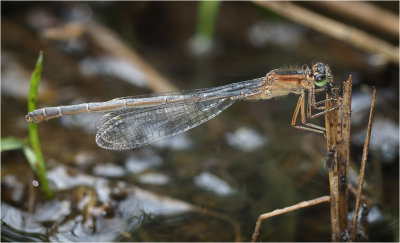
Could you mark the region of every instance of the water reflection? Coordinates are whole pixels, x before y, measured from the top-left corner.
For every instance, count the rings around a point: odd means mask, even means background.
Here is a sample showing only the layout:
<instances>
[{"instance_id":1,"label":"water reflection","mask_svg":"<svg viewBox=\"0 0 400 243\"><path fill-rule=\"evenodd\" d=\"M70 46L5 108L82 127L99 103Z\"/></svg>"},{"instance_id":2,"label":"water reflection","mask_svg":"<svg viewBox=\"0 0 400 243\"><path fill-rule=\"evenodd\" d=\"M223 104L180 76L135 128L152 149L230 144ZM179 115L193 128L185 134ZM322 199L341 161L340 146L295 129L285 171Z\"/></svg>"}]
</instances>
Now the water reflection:
<instances>
[{"instance_id":1,"label":"water reflection","mask_svg":"<svg viewBox=\"0 0 400 243\"><path fill-rule=\"evenodd\" d=\"M29 80L30 74L30 70L25 69L25 68L19 64L17 59L13 55L13 54L6 51L2 51L1 58L2 56L2 63L1 86L1 93L10 97L26 99L28 95L29 91L29 83L25 80ZM47 88L46 84L40 85L39 90L40 93L44 93Z\"/></svg>"},{"instance_id":2,"label":"water reflection","mask_svg":"<svg viewBox=\"0 0 400 243\"><path fill-rule=\"evenodd\" d=\"M235 193L235 190L230 187L229 184L220 178L208 172L202 172L202 173L194 178L194 183L199 187L205 190L210 191L220 196L226 196L231 195Z\"/></svg>"},{"instance_id":3,"label":"water reflection","mask_svg":"<svg viewBox=\"0 0 400 243\"><path fill-rule=\"evenodd\" d=\"M143 174L138 177L138 181L145 184L156 185L163 185L167 184L170 180L170 179L168 176L161 173L160 173L150 172L152 173L147 173Z\"/></svg>"},{"instance_id":4,"label":"water reflection","mask_svg":"<svg viewBox=\"0 0 400 243\"><path fill-rule=\"evenodd\" d=\"M146 81L147 82L146 76L138 69L134 68L131 64L126 62L123 60L111 57L103 57L101 58L86 58L81 61L79 67L83 75L89 77L99 75L118 78L131 84L140 87L147 87Z\"/></svg>"},{"instance_id":5,"label":"water reflection","mask_svg":"<svg viewBox=\"0 0 400 243\"><path fill-rule=\"evenodd\" d=\"M40 224L42 223L37 222L31 214L9 205L5 203L1 203L1 208L2 232L4 229L4 225L8 225L10 230L5 231L10 234L17 231L24 232L26 235L33 234L33 233L42 235L42 238L46 233L48 229ZM18 239L22 240L21 239L19 233L14 236L19 237L11 240L18 241ZM3 232L2 235L3 237Z\"/></svg>"},{"instance_id":6,"label":"water reflection","mask_svg":"<svg viewBox=\"0 0 400 243\"><path fill-rule=\"evenodd\" d=\"M111 164L106 164L96 165L93 170L93 173L98 176L111 177L121 177L125 175L125 171L124 168L115 164L113 164L109 163Z\"/></svg>"},{"instance_id":7,"label":"water reflection","mask_svg":"<svg viewBox=\"0 0 400 243\"><path fill-rule=\"evenodd\" d=\"M238 129L233 133L228 133L225 135L225 139L228 144L235 148L244 152L250 152L265 146L268 142L268 139L264 136L261 135L253 129L245 127L243 127Z\"/></svg>"},{"instance_id":8,"label":"water reflection","mask_svg":"<svg viewBox=\"0 0 400 243\"><path fill-rule=\"evenodd\" d=\"M180 134L163 140L157 141L159 142L154 143L154 146L161 148L169 148L175 150L185 150L191 148L193 145L193 141L190 140L186 134Z\"/></svg>"},{"instance_id":9,"label":"water reflection","mask_svg":"<svg viewBox=\"0 0 400 243\"><path fill-rule=\"evenodd\" d=\"M155 167L160 166L162 162L162 159L155 153L151 150L149 149L145 149L143 153L141 155L137 154L129 156L126 160L125 163L125 168L130 172L136 174L140 173L148 169Z\"/></svg>"},{"instance_id":10,"label":"water reflection","mask_svg":"<svg viewBox=\"0 0 400 243\"><path fill-rule=\"evenodd\" d=\"M98 113L88 113L88 114L73 116L61 116L60 120L63 126L68 127L72 129L76 129L79 128L83 130L86 134L95 134L97 130L96 127L96 123L102 115ZM75 100L72 104L75 104L80 101Z\"/></svg>"},{"instance_id":11,"label":"water reflection","mask_svg":"<svg viewBox=\"0 0 400 243\"><path fill-rule=\"evenodd\" d=\"M266 46L270 44L277 45L287 48L296 48L300 43L306 36L305 29L300 26L281 22L277 21L270 21L262 20L257 22L252 26L248 32L247 37L250 43L256 47L260 48Z\"/></svg>"},{"instance_id":12,"label":"water reflection","mask_svg":"<svg viewBox=\"0 0 400 243\"><path fill-rule=\"evenodd\" d=\"M67 200L53 200L40 204L38 204L36 208L33 216L37 222L46 223L44 222L62 221L66 216L70 215L71 211L71 201Z\"/></svg>"},{"instance_id":13,"label":"water reflection","mask_svg":"<svg viewBox=\"0 0 400 243\"><path fill-rule=\"evenodd\" d=\"M12 201L16 203L20 201L22 199L24 191L25 186L19 181L17 179L14 175L6 175L2 177L2 183L3 189L6 187L10 188L11 193L11 197Z\"/></svg>"},{"instance_id":14,"label":"water reflection","mask_svg":"<svg viewBox=\"0 0 400 243\"><path fill-rule=\"evenodd\" d=\"M58 191L58 198L50 201L37 204L33 214L24 212L5 203L2 203L2 218L3 224L13 225L14 229L29 233L38 233L49 237L49 241L113 241L121 239L129 239L141 225L143 220L163 216L176 215L194 210L193 206L185 202L168 197L162 196L135 186L131 186L123 182L115 182L111 183L107 180L94 177L70 170L63 166L59 166L49 171L48 176L52 183L54 191ZM68 196L67 191L73 196L73 201L61 198ZM50 235L47 227L43 227L44 223L52 225Z\"/></svg>"}]
</instances>

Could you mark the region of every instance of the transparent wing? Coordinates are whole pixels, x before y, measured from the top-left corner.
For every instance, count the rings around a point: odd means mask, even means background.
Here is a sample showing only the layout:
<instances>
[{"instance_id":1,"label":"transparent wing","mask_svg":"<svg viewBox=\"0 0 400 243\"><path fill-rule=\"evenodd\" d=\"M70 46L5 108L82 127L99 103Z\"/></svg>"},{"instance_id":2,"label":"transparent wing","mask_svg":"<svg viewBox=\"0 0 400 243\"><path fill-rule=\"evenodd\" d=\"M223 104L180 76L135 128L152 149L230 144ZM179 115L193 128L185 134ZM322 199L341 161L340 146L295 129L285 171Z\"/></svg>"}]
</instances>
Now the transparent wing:
<instances>
[{"instance_id":1,"label":"transparent wing","mask_svg":"<svg viewBox=\"0 0 400 243\"><path fill-rule=\"evenodd\" d=\"M225 98L216 99L206 99L198 101L188 102L181 102L169 103L143 108L135 108L108 113L99 122L96 137L96 143L102 148L114 150L120 150L136 148L184 132L213 118L235 102L235 99Z\"/></svg>"},{"instance_id":2,"label":"transparent wing","mask_svg":"<svg viewBox=\"0 0 400 243\"><path fill-rule=\"evenodd\" d=\"M208 97L218 96L219 97L229 97L243 95L254 95L258 93L262 92L262 88L265 84L264 83L264 78L258 78L256 79L248 80L216 87L190 90L186 90L174 91L162 93L149 94L132 96L118 98L114 100L129 99L143 99L141 98L150 99L162 97L174 97L178 96L184 98L188 97L192 98L197 97L204 97L205 95Z\"/></svg>"},{"instance_id":3,"label":"transparent wing","mask_svg":"<svg viewBox=\"0 0 400 243\"><path fill-rule=\"evenodd\" d=\"M119 150L136 148L163 139L186 131L214 117L228 107L233 104L235 100L260 93L264 84L263 78L254 79L212 88L155 94L151 95L137 96L120 98L116 100L124 99L131 103L145 104L146 105L112 112L107 114L102 117L97 124L98 130L96 137L96 141L99 146L106 149Z\"/></svg>"}]
</instances>

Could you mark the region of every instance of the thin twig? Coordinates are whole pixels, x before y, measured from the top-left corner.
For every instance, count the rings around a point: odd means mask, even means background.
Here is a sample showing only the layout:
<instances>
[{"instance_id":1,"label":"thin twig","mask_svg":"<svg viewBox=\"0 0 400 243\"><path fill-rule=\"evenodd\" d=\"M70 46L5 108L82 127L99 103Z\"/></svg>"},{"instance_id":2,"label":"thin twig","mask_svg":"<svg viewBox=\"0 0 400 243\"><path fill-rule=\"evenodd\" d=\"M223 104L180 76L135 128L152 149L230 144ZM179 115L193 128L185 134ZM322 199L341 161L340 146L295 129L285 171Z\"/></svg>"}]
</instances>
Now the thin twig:
<instances>
[{"instance_id":1,"label":"thin twig","mask_svg":"<svg viewBox=\"0 0 400 243\"><path fill-rule=\"evenodd\" d=\"M288 2L258 1L253 2L257 4L270 9L287 18L314 29L320 32L348 43L362 50L381 55L387 59L395 63L399 63L399 48L385 41L356 28L333 20L324 16L315 13L307 9L298 6L292 3Z\"/></svg>"},{"instance_id":2,"label":"thin twig","mask_svg":"<svg viewBox=\"0 0 400 243\"><path fill-rule=\"evenodd\" d=\"M265 219L282 214L286 213L303 208L312 206L326 202L330 202L330 197L328 196L325 196L307 201L304 201L294 205L281 209L277 209L271 212L260 215L256 223L255 229L252 238L251 242L255 242L259 233L260 226L262 221Z\"/></svg>"},{"instance_id":3,"label":"thin twig","mask_svg":"<svg viewBox=\"0 0 400 243\"><path fill-rule=\"evenodd\" d=\"M375 106L376 94L376 89L377 88L373 87L372 101L371 106L368 125L366 138L364 144L363 152L360 171L358 186L356 202L353 221L353 225L351 237L354 242L355 238L355 235L357 230L357 226L358 214L361 198L362 192L365 173L366 163L368 153L372 124L372 120Z\"/></svg>"},{"instance_id":4,"label":"thin twig","mask_svg":"<svg viewBox=\"0 0 400 243\"><path fill-rule=\"evenodd\" d=\"M149 88L156 92L165 92L175 90L177 88L156 70L137 53L134 49L123 42L113 31L106 27L94 21L87 22L87 34L99 48L101 48L103 52L116 57L120 58L141 71L146 75L147 84Z\"/></svg>"},{"instance_id":5,"label":"thin twig","mask_svg":"<svg viewBox=\"0 0 400 243\"><path fill-rule=\"evenodd\" d=\"M361 196L360 200L367 204L367 205L371 205L377 202L376 201L376 200L371 198L366 195L361 195ZM357 197L357 187L356 187L351 184L349 184L348 187L350 193L355 197Z\"/></svg>"},{"instance_id":6,"label":"thin twig","mask_svg":"<svg viewBox=\"0 0 400 243\"><path fill-rule=\"evenodd\" d=\"M62 25L53 27L45 28L45 29L41 31L41 36L46 39L49 40L65 41L69 40L73 38L78 38L82 36L85 32L85 27L83 22L72 22Z\"/></svg>"},{"instance_id":7,"label":"thin twig","mask_svg":"<svg viewBox=\"0 0 400 243\"><path fill-rule=\"evenodd\" d=\"M310 4L320 6L325 10L329 10L334 13L345 17L346 18L357 21L358 23L362 23L364 26L371 27L377 30L386 32L392 36L398 38L399 34L399 16L393 13L374 4L368 2L354 1L341 2L337 1L312 1L308 3ZM379 19L379 21L375 20Z\"/></svg>"}]
</instances>

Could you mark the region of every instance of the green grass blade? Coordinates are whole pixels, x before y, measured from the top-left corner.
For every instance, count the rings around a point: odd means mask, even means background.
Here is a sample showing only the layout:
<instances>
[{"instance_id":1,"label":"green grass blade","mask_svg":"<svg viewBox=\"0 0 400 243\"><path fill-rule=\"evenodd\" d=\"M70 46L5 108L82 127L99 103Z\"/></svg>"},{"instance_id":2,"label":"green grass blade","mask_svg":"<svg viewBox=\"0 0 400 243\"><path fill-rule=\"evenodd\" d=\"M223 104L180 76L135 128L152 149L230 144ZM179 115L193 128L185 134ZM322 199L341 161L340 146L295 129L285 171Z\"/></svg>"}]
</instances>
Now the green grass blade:
<instances>
[{"instance_id":1,"label":"green grass blade","mask_svg":"<svg viewBox=\"0 0 400 243\"><path fill-rule=\"evenodd\" d=\"M7 137L1 139L1 152L20 149L27 145L28 141L14 137Z\"/></svg>"},{"instance_id":2,"label":"green grass blade","mask_svg":"<svg viewBox=\"0 0 400 243\"><path fill-rule=\"evenodd\" d=\"M44 192L45 192L47 196L51 198L52 194L48 185L46 174L46 169L43 155L41 149L38 132L37 124L33 123L29 123L29 133L30 143L34 152L36 159L33 163L30 161L31 166L34 167L39 177L40 183ZM28 99L28 113L36 109L37 98L39 83L41 77L43 66L43 55L42 51L41 51L37 60L35 69L31 75L30 88ZM27 157L28 161L33 159L31 157ZM25 149L23 153L26 153Z\"/></svg>"},{"instance_id":3,"label":"green grass blade","mask_svg":"<svg viewBox=\"0 0 400 243\"><path fill-rule=\"evenodd\" d=\"M215 21L219 8L221 2L219 1L201 1L199 2L197 23L196 35L197 37L201 37L207 39L211 41L212 38L214 34L215 25Z\"/></svg>"},{"instance_id":4,"label":"green grass blade","mask_svg":"<svg viewBox=\"0 0 400 243\"><path fill-rule=\"evenodd\" d=\"M36 107L38 91L39 84L41 77L43 66L43 55L42 50L39 54L34 71L32 73L30 81L30 89L28 99L28 112L30 112L36 109Z\"/></svg>"},{"instance_id":5,"label":"green grass blade","mask_svg":"<svg viewBox=\"0 0 400 243\"><path fill-rule=\"evenodd\" d=\"M38 173L37 167L38 169L37 162L36 164L37 159L36 155L32 148L29 146L25 146L22 148L25 156L28 161L28 162L34 172Z\"/></svg>"}]
</instances>

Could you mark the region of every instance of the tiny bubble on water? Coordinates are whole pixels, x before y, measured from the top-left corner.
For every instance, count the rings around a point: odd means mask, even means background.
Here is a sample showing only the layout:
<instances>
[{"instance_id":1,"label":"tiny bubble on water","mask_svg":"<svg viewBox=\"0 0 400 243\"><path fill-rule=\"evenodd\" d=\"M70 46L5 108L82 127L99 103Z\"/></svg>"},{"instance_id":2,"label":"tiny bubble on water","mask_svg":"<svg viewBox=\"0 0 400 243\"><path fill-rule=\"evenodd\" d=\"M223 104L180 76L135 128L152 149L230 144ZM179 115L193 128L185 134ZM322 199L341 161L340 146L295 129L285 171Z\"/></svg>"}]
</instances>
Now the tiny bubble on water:
<instances>
[{"instance_id":1,"label":"tiny bubble on water","mask_svg":"<svg viewBox=\"0 0 400 243\"><path fill-rule=\"evenodd\" d=\"M33 180L32 183L32 184L34 187L38 187L39 185L38 181L37 180Z\"/></svg>"}]
</instances>

